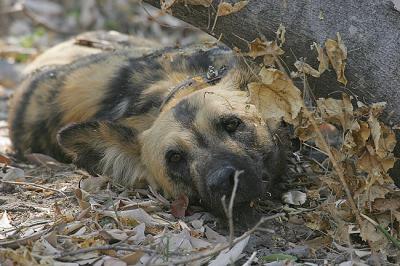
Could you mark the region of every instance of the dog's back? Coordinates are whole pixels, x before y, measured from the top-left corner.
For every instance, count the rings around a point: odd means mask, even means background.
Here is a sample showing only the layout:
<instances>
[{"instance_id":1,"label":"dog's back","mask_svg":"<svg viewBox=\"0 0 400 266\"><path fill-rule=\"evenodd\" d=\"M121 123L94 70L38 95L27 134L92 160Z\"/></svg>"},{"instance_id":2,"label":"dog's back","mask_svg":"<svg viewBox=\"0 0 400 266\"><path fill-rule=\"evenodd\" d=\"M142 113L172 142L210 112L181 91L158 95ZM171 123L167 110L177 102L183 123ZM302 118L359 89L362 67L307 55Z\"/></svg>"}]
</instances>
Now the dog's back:
<instances>
[{"instance_id":1,"label":"dog's back","mask_svg":"<svg viewBox=\"0 0 400 266\"><path fill-rule=\"evenodd\" d=\"M94 120L114 120L128 117L135 122L133 126L141 131L150 127L158 113L158 109L163 100L167 88L172 87L181 80L184 80L198 71L207 71L208 66L217 61L224 61L228 63L232 59L228 51L218 48L205 50L197 48L176 49L172 48L160 49L151 53L149 49L132 45L120 51L103 51L96 49L83 48L69 41L59 46L66 49L51 49L43 54L37 61L32 64L35 68L22 83L11 100L9 120L10 134L17 155L21 156L26 153L35 152L48 154L60 160L65 161L69 159L61 149L57 142L56 135L61 128L68 124ZM47 60L50 64L60 61L57 65L46 65ZM75 59L78 53L82 54L81 58Z\"/></svg>"}]
</instances>

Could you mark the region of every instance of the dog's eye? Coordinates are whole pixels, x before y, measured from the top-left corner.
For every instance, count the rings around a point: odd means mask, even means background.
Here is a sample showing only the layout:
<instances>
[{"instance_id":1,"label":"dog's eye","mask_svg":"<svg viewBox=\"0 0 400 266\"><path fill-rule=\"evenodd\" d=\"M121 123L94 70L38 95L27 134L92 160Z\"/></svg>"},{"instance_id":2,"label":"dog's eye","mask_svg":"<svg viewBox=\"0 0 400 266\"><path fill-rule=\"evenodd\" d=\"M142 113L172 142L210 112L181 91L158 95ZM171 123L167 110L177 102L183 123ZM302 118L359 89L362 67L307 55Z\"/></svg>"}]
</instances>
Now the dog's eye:
<instances>
[{"instance_id":1,"label":"dog's eye","mask_svg":"<svg viewBox=\"0 0 400 266\"><path fill-rule=\"evenodd\" d=\"M183 156L180 152L174 151L170 151L168 152L166 157L167 157L168 162L173 163L177 163L183 160Z\"/></svg>"},{"instance_id":2,"label":"dog's eye","mask_svg":"<svg viewBox=\"0 0 400 266\"><path fill-rule=\"evenodd\" d=\"M224 129L228 132L231 133L235 132L239 126L242 122L239 118L235 117L230 117L228 118L224 118L222 122L223 124Z\"/></svg>"}]
</instances>

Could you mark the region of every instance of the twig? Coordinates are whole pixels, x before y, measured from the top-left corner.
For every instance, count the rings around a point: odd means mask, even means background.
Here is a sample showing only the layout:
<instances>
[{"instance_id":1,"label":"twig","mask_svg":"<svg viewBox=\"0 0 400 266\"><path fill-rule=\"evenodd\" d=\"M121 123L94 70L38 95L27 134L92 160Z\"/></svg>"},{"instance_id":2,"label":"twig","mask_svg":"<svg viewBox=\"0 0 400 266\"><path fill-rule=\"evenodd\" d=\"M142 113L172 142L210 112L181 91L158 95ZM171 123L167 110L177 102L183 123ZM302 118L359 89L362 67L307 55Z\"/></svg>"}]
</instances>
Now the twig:
<instances>
[{"instance_id":1,"label":"twig","mask_svg":"<svg viewBox=\"0 0 400 266\"><path fill-rule=\"evenodd\" d=\"M26 237L21 238L13 240L1 241L0 242L0 247L5 248L15 248L26 245L29 243L32 243L40 238L41 236L46 234L52 230L53 230L56 223L54 223L51 227L45 230L40 231Z\"/></svg>"},{"instance_id":2,"label":"twig","mask_svg":"<svg viewBox=\"0 0 400 266\"><path fill-rule=\"evenodd\" d=\"M149 18L153 21L159 25L163 27L175 29L188 29L192 30L195 28L188 26L177 26L169 25L165 23L161 22L148 11L145 6L144 6L142 1L139 1L140 7L147 13L148 17Z\"/></svg>"},{"instance_id":3,"label":"twig","mask_svg":"<svg viewBox=\"0 0 400 266\"><path fill-rule=\"evenodd\" d=\"M250 257L242 266L250 266L255 258L256 258L257 251L254 251Z\"/></svg>"},{"instance_id":4,"label":"twig","mask_svg":"<svg viewBox=\"0 0 400 266\"><path fill-rule=\"evenodd\" d=\"M14 47L9 46L5 46L0 49L0 55L4 57L6 56L10 56L14 54L35 55L39 52L36 49L32 48Z\"/></svg>"},{"instance_id":5,"label":"twig","mask_svg":"<svg viewBox=\"0 0 400 266\"><path fill-rule=\"evenodd\" d=\"M201 254L186 259L176 260L172 260L167 263L156 264L153 266L168 266L172 264L186 264L206 258L213 256L230 247L229 243L225 244L212 250L206 253ZM285 216L285 213L277 213L277 214L270 216L261 218L257 224L252 228L234 240L232 244L234 245L246 238L256 231L264 222L277 218Z\"/></svg>"},{"instance_id":6,"label":"twig","mask_svg":"<svg viewBox=\"0 0 400 266\"><path fill-rule=\"evenodd\" d=\"M10 181L0 180L1 183L16 185L26 186L30 186L38 188L45 190L53 191L58 193L64 196L65 197L69 197L66 194L59 190L55 189L40 185L33 183L24 182L14 181Z\"/></svg>"},{"instance_id":7,"label":"twig","mask_svg":"<svg viewBox=\"0 0 400 266\"><path fill-rule=\"evenodd\" d=\"M371 218L366 215L362 213L359 214L369 222L375 226L378 230L382 232L385 236L387 238L391 241L396 248L400 249L400 240L399 240L391 235L383 226L379 224Z\"/></svg>"},{"instance_id":8,"label":"twig","mask_svg":"<svg viewBox=\"0 0 400 266\"><path fill-rule=\"evenodd\" d=\"M108 195L112 205L113 210L115 214L115 219L119 228L122 230L124 229L124 228L120 220L120 219L117 208L116 207L113 201L112 195L111 194L111 190L108 189Z\"/></svg>"},{"instance_id":9,"label":"twig","mask_svg":"<svg viewBox=\"0 0 400 266\"><path fill-rule=\"evenodd\" d=\"M317 139L319 140L323 150L325 151L331 162L332 166L339 178L344 188L346 196L350 204L351 209L356 218L357 222L361 229L362 221L359 211L355 203L348 185L345 179L343 170L338 163L335 158L330 148L322 134L318 126L316 121L308 109L303 105L303 111L304 115L308 118L317 135ZM278 58L274 55L275 62L276 62L282 72L291 80L289 76L288 76Z\"/></svg>"},{"instance_id":10,"label":"twig","mask_svg":"<svg viewBox=\"0 0 400 266\"><path fill-rule=\"evenodd\" d=\"M67 252L64 252L60 254L55 256L56 259L64 258L64 257L77 255L87 253L94 251L117 250L126 251L135 251L133 252L139 251L152 254L156 252L155 250L150 249L139 246L135 246L129 245L129 247L114 245L106 245L104 246L98 246L81 249L76 250Z\"/></svg>"},{"instance_id":11,"label":"twig","mask_svg":"<svg viewBox=\"0 0 400 266\"><path fill-rule=\"evenodd\" d=\"M23 4L22 5L22 11L24 15L25 15L31 20L35 23L41 26L50 31L62 34L67 34L67 35L75 33L76 32L70 31L69 31L50 25L44 21L38 16Z\"/></svg>"},{"instance_id":12,"label":"twig","mask_svg":"<svg viewBox=\"0 0 400 266\"><path fill-rule=\"evenodd\" d=\"M150 186L148 186L149 189L152 195L147 195L149 198L157 202L158 201L162 206L170 208L171 203L156 191Z\"/></svg>"},{"instance_id":13,"label":"twig","mask_svg":"<svg viewBox=\"0 0 400 266\"><path fill-rule=\"evenodd\" d=\"M332 164L332 166L339 178L342 184L351 208L354 215L355 215L357 222L361 228L362 223L362 219L361 218L360 213L355 203L352 195L346 180L344 176L343 170L336 160L330 148L322 134L314 118L307 108L304 108L303 112L307 117L311 123L315 131L322 147L322 150L324 150L328 156Z\"/></svg>"},{"instance_id":14,"label":"twig","mask_svg":"<svg viewBox=\"0 0 400 266\"><path fill-rule=\"evenodd\" d=\"M215 17L213 25L211 31L211 33L212 35L216 26L217 21L219 16L218 15L219 6L220 6L223 0L220 0L219 4L217 8Z\"/></svg>"},{"instance_id":15,"label":"twig","mask_svg":"<svg viewBox=\"0 0 400 266\"><path fill-rule=\"evenodd\" d=\"M15 231L14 233L20 232L22 230L26 228L28 228L44 224L47 224L51 222L51 220L44 220L46 221L42 221L27 225L23 225L15 226L14 227L7 230L4 230L0 232L3 234L9 233Z\"/></svg>"},{"instance_id":16,"label":"twig","mask_svg":"<svg viewBox=\"0 0 400 266\"><path fill-rule=\"evenodd\" d=\"M302 145L303 145L310 148L315 150L327 156L328 156L328 154L322 150L318 148L313 146L306 143L302 143Z\"/></svg>"},{"instance_id":17,"label":"twig","mask_svg":"<svg viewBox=\"0 0 400 266\"><path fill-rule=\"evenodd\" d=\"M228 207L226 205L225 198L225 194L221 199L224 210L228 220L229 226L229 233L230 231L229 237L229 241L230 247L232 247L234 235L234 231L233 214L233 207L237 189L239 181L238 176L243 173L243 170L240 171L236 171L234 177L234 184Z\"/></svg>"}]
</instances>

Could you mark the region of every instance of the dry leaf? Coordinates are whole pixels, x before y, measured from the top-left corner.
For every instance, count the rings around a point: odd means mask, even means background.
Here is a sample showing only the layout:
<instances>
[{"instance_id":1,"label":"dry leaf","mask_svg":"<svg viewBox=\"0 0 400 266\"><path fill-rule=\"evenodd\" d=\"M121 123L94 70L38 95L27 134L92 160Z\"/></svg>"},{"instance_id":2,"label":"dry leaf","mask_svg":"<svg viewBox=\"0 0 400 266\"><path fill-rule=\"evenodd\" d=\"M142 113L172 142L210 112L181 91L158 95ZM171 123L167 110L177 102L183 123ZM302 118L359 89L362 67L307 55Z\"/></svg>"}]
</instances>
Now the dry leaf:
<instances>
[{"instance_id":1,"label":"dry leaf","mask_svg":"<svg viewBox=\"0 0 400 266\"><path fill-rule=\"evenodd\" d=\"M8 236L14 233L14 231L9 231L9 229L13 228L13 227L10 222L10 220L8 216L7 211L4 211L1 218L0 219L0 239L4 239ZM5 231L7 231L6 233L2 233Z\"/></svg>"},{"instance_id":2,"label":"dry leaf","mask_svg":"<svg viewBox=\"0 0 400 266\"><path fill-rule=\"evenodd\" d=\"M307 199L307 194L300 191L291 191L284 193L282 196L282 200L286 203L294 205L301 205L305 203Z\"/></svg>"},{"instance_id":3,"label":"dry leaf","mask_svg":"<svg viewBox=\"0 0 400 266\"><path fill-rule=\"evenodd\" d=\"M262 41L261 39L257 38L256 39L249 43L249 52L244 55L254 58L261 56L270 56L274 58L275 57L284 54L284 51L277 45L276 41Z\"/></svg>"},{"instance_id":4,"label":"dry leaf","mask_svg":"<svg viewBox=\"0 0 400 266\"><path fill-rule=\"evenodd\" d=\"M329 222L322 216L320 212L314 212L310 213L305 213L303 216L303 217L306 221L305 225L309 228L313 230L323 230L325 231L330 228Z\"/></svg>"},{"instance_id":5,"label":"dry leaf","mask_svg":"<svg viewBox=\"0 0 400 266\"><path fill-rule=\"evenodd\" d=\"M326 70L329 69L329 60L326 54L325 53L323 48L318 44L314 42L313 45L317 51L318 55L317 60L318 58L319 64L318 71L320 75Z\"/></svg>"},{"instance_id":6,"label":"dry leaf","mask_svg":"<svg viewBox=\"0 0 400 266\"><path fill-rule=\"evenodd\" d=\"M313 76L314 77L320 77L320 72L315 69L308 64L302 61L296 61L294 64L294 65L300 73L302 73Z\"/></svg>"},{"instance_id":7,"label":"dry leaf","mask_svg":"<svg viewBox=\"0 0 400 266\"><path fill-rule=\"evenodd\" d=\"M182 4L189 5L200 5L205 7L209 7L212 3L212 0L161 0L161 9L165 11L169 11L173 5L180 3Z\"/></svg>"},{"instance_id":8,"label":"dry leaf","mask_svg":"<svg viewBox=\"0 0 400 266\"><path fill-rule=\"evenodd\" d=\"M1 164L10 165L12 161L10 160L12 159L10 159L4 155L0 154L0 162Z\"/></svg>"},{"instance_id":9,"label":"dry leaf","mask_svg":"<svg viewBox=\"0 0 400 266\"><path fill-rule=\"evenodd\" d=\"M0 178L1 178L5 181L25 181L25 173L23 169L17 168L9 168L5 174L1 171L0 172Z\"/></svg>"},{"instance_id":10,"label":"dry leaf","mask_svg":"<svg viewBox=\"0 0 400 266\"><path fill-rule=\"evenodd\" d=\"M75 192L75 196L82 211L90 207L89 198L89 194L85 191L80 189L76 189Z\"/></svg>"},{"instance_id":11,"label":"dry leaf","mask_svg":"<svg viewBox=\"0 0 400 266\"><path fill-rule=\"evenodd\" d=\"M372 248L376 250L383 250L388 242L388 241L384 235L375 228L375 226L368 221L364 219L362 222L360 230L361 232L360 234L363 240L368 241L369 241L370 245L372 245Z\"/></svg>"},{"instance_id":12,"label":"dry leaf","mask_svg":"<svg viewBox=\"0 0 400 266\"><path fill-rule=\"evenodd\" d=\"M99 192L103 187L104 189L109 181L110 183L110 178L105 176L95 176L97 177L90 176L90 177L82 179L79 184L79 187L83 190L89 193L94 193Z\"/></svg>"},{"instance_id":13,"label":"dry leaf","mask_svg":"<svg viewBox=\"0 0 400 266\"><path fill-rule=\"evenodd\" d=\"M370 132L369 124L363 121L354 121L348 132L346 133L343 144L343 151L352 156L355 155L360 156L361 153L365 151L365 147L368 139L369 139L371 133Z\"/></svg>"},{"instance_id":14,"label":"dry leaf","mask_svg":"<svg viewBox=\"0 0 400 266\"><path fill-rule=\"evenodd\" d=\"M327 247L332 245L332 239L330 236L326 235L324 236L317 237L315 238L310 240L306 240L305 242L305 246L306 245L312 249L317 250Z\"/></svg>"},{"instance_id":15,"label":"dry leaf","mask_svg":"<svg viewBox=\"0 0 400 266\"><path fill-rule=\"evenodd\" d=\"M209 7L212 4L213 0L184 0L185 2L185 4L194 5L201 5L205 7Z\"/></svg>"},{"instance_id":16,"label":"dry leaf","mask_svg":"<svg viewBox=\"0 0 400 266\"><path fill-rule=\"evenodd\" d=\"M210 227L206 225L204 226L205 230L205 235L210 242L213 243L217 244L222 243L227 243L227 239L226 237L221 235L215 231L210 228Z\"/></svg>"},{"instance_id":17,"label":"dry leaf","mask_svg":"<svg viewBox=\"0 0 400 266\"><path fill-rule=\"evenodd\" d=\"M30 153L32 154L28 154L24 155L27 160L31 163L35 165L48 167L52 169L55 169L60 167L61 165L62 164L55 159L47 155L38 153Z\"/></svg>"},{"instance_id":18,"label":"dry leaf","mask_svg":"<svg viewBox=\"0 0 400 266\"><path fill-rule=\"evenodd\" d=\"M127 263L118 258L115 258L110 256L106 256L104 257L92 265L95 266L127 266Z\"/></svg>"},{"instance_id":19,"label":"dry leaf","mask_svg":"<svg viewBox=\"0 0 400 266\"><path fill-rule=\"evenodd\" d=\"M300 92L297 87L295 87L291 79L282 72L276 69L268 68L261 68L260 75L263 83L256 82L248 84L248 88L250 93L250 101L257 107L264 119L274 119L279 121L283 118L287 123L293 123L297 117L303 105L303 100Z\"/></svg>"},{"instance_id":20,"label":"dry leaf","mask_svg":"<svg viewBox=\"0 0 400 266\"><path fill-rule=\"evenodd\" d=\"M125 255L120 259L129 265L133 265L137 264L140 260L140 259L144 254L144 252L139 251L135 252Z\"/></svg>"},{"instance_id":21,"label":"dry leaf","mask_svg":"<svg viewBox=\"0 0 400 266\"><path fill-rule=\"evenodd\" d=\"M380 135L378 147L375 147L376 151L377 156L382 159L389 157L392 157L392 153L396 145L396 136L393 130L392 130L387 126L381 123L381 135Z\"/></svg>"},{"instance_id":22,"label":"dry leaf","mask_svg":"<svg viewBox=\"0 0 400 266\"><path fill-rule=\"evenodd\" d=\"M379 117L383 112L386 107L387 103L385 102L379 102L377 103L373 103L370 107L370 111L375 117Z\"/></svg>"},{"instance_id":23,"label":"dry leaf","mask_svg":"<svg viewBox=\"0 0 400 266\"><path fill-rule=\"evenodd\" d=\"M147 225L152 226L150 225L161 224L158 222L156 222L156 220L142 209L138 207L138 209L122 211L118 211L116 215L116 211L100 211L99 213L104 214L102 215L109 216L117 219L117 215L119 219L123 220L127 224L131 223L134 224L144 223L147 227Z\"/></svg>"},{"instance_id":24,"label":"dry leaf","mask_svg":"<svg viewBox=\"0 0 400 266\"><path fill-rule=\"evenodd\" d=\"M160 1L161 7L161 9L165 11L167 11L179 0L162 0Z\"/></svg>"},{"instance_id":25,"label":"dry leaf","mask_svg":"<svg viewBox=\"0 0 400 266\"><path fill-rule=\"evenodd\" d=\"M239 258L245 247L246 247L249 240L250 236L249 236L239 242L230 249L228 250L224 250L213 260L207 265L211 266L224 266L232 264L239 259Z\"/></svg>"},{"instance_id":26,"label":"dry leaf","mask_svg":"<svg viewBox=\"0 0 400 266\"><path fill-rule=\"evenodd\" d=\"M353 124L353 108L350 97L346 94L342 94L342 100L338 100L330 98L326 99L318 99L317 102L318 109L320 110L321 116L324 121L332 123L338 125L342 127L344 132L351 128Z\"/></svg>"},{"instance_id":27,"label":"dry leaf","mask_svg":"<svg viewBox=\"0 0 400 266\"><path fill-rule=\"evenodd\" d=\"M325 42L325 46L330 62L332 66L336 72L337 76L337 80L345 85L347 84L347 80L344 74L346 62L345 61L347 58L347 48L345 47L343 42L339 33L337 33L337 41L335 40L329 39Z\"/></svg>"},{"instance_id":28,"label":"dry leaf","mask_svg":"<svg viewBox=\"0 0 400 266\"><path fill-rule=\"evenodd\" d=\"M377 184L370 186L369 188L362 196L360 199L360 203L365 202L373 202L377 199L384 199L385 197L390 191L389 189L381 185Z\"/></svg>"},{"instance_id":29,"label":"dry leaf","mask_svg":"<svg viewBox=\"0 0 400 266\"><path fill-rule=\"evenodd\" d=\"M225 2L220 3L218 7L217 16L224 16L232 14L237 12L244 8L248 3L248 1L239 1L233 5L229 3Z\"/></svg>"},{"instance_id":30,"label":"dry leaf","mask_svg":"<svg viewBox=\"0 0 400 266\"><path fill-rule=\"evenodd\" d=\"M308 141L316 137L315 130L313 126L309 120L305 118L303 118L300 125L297 126L295 130L295 134L302 142Z\"/></svg>"},{"instance_id":31,"label":"dry leaf","mask_svg":"<svg viewBox=\"0 0 400 266\"><path fill-rule=\"evenodd\" d=\"M283 47L282 46L285 42L286 38L285 40L286 29L282 23L281 23L278 28L276 33L276 37L277 39L280 43L279 42L279 47Z\"/></svg>"},{"instance_id":32,"label":"dry leaf","mask_svg":"<svg viewBox=\"0 0 400 266\"><path fill-rule=\"evenodd\" d=\"M189 200L187 196L183 194L171 203L171 212L174 217L179 218L184 217L189 203Z\"/></svg>"},{"instance_id":33,"label":"dry leaf","mask_svg":"<svg viewBox=\"0 0 400 266\"><path fill-rule=\"evenodd\" d=\"M379 198L374 201L373 206L375 210L382 212L386 211L391 210L391 211L400 209L400 199L398 198L396 198L386 199Z\"/></svg>"},{"instance_id":34,"label":"dry leaf","mask_svg":"<svg viewBox=\"0 0 400 266\"><path fill-rule=\"evenodd\" d=\"M60 251L54 247L47 241L44 239L42 239L35 242L32 248L32 252L35 253L39 254L43 256L49 256L56 255L60 253Z\"/></svg>"}]
</instances>

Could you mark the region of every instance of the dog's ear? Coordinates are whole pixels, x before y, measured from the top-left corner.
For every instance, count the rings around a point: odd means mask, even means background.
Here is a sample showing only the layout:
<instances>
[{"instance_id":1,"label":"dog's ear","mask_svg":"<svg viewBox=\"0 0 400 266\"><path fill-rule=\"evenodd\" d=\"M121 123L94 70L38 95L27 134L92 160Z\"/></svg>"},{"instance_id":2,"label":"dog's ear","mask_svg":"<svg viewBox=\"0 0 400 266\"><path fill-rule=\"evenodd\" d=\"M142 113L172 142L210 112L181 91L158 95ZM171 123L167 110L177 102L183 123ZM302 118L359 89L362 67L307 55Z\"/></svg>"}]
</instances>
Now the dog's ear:
<instances>
[{"instance_id":1,"label":"dog's ear","mask_svg":"<svg viewBox=\"0 0 400 266\"><path fill-rule=\"evenodd\" d=\"M140 146L136 130L111 121L92 121L80 123L71 124L58 131L57 140L66 153L72 157L73 161L77 166L85 169L90 173L96 175L107 175L123 182L133 183L145 176L144 169L141 163L140 156Z\"/></svg>"}]
</instances>

